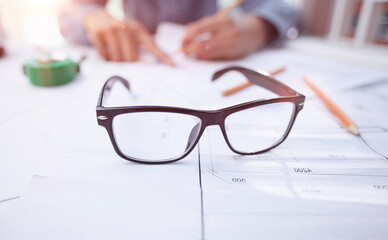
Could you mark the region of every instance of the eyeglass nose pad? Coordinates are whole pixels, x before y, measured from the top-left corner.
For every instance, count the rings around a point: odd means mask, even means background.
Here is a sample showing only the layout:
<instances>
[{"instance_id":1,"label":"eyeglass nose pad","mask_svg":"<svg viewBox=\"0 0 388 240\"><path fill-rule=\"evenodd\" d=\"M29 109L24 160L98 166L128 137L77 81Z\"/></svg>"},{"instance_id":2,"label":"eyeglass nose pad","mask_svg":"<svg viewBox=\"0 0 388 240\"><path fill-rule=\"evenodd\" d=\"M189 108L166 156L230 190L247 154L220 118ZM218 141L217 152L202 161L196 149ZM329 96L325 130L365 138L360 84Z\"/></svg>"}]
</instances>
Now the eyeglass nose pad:
<instances>
[{"instance_id":1,"label":"eyeglass nose pad","mask_svg":"<svg viewBox=\"0 0 388 240\"><path fill-rule=\"evenodd\" d=\"M200 123L197 123L192 129L190 133L187 145L185 150L187 150L193 143L196 139L196 138L198 135L200 128Z\"/></svg>"}]
</instances>

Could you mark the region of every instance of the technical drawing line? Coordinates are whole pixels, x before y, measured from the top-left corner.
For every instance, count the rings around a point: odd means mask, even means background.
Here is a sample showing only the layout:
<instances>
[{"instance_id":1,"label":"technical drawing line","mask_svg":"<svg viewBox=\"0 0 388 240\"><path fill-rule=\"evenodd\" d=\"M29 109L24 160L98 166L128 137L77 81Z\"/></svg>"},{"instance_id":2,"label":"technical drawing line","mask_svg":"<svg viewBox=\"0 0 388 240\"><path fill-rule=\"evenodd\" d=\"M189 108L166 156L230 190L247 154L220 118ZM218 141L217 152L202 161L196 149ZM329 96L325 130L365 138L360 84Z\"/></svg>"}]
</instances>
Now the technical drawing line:
<instances>
[{"instance_id":1,"label":"technical drawing line","mask_svg":"<svg viewBox=\"0 0 388 240\"><path fill-rule=\"evenodd\" d=\"M0 203L12 200L20 198L20 196L15 196L17 197L14 197L6 199L0 200Z\"/></svg>"},{"instance_id":2,"label":"technical drawing line","mask_svg":"<svg viewBox=\"0 0 388 240\"><path fill-rule=\"evenodd\" d=\"M303 173L303 174L284 172L269 172L249 171L236 171L220 170L222 171L218 171L218 173L250 173L268 175L285 175L304 176L343 176L350 177L348 176L355 177L366 177L364 176L371 177L379 177L384 178L388 177L388 175L382 175L362 174L342 173ZM210 172L213 176L217 177L229 183L229 182L224 179L216 174Z\"/></svg>"},{"instance_id":3,"label":"technical drawing line","mask_svg":"<svg viewBox=\"0 0 388 240\"><path fill-rule=\"evenodd\" d=\"M297 133L295 134L304 133L313 133L326 134L341 133L345 133L345 132L344 128L340 127L326 127L317 129L316 127L297 127L291 131L293 132L291 133ZM384 126L374 125L358 125L359 129L363 130L364 134L366 132L370 133L377 132L387 132L388 130Z\"/></svg>"},{"instance_id":4,"label":"technical drawing line","mask_svg":"<svg viewBox=\"0 0 388 240\"><path fill-rule=\"evenodd\" d=\"M354 174L348 173L350 174L338 173L303 173L303 174L284 172L269 172L249 171L245 171L223 170L219 170L218 173L252 173L256 174L273 175L289 175L308 176L316 176L314 175L321 176L351 176L358 177L358 176L362 177L366 176L371 177L381 177L383 178L388 177L388 175L381 175L361 174ZM214 174L212 175L216 176L220 178L220 177Z\"/></svg>"},{"instance_id":5,"label":"technical drawing line","mask_svg":"<svg viewBox=\"0 0 388 240\"><path fill-rule=\"evenodd\" d=\"M359 125L360 130L363 130L361 131L371 133L376 132L386 132L388 131L385 127L381 126L365 126Z\"/></svg>"},{"instance_id":6,"label":"technical drawing line","mask_svg":"<svg viewBox=\"0 0 388 240\"><path fill-rule=\"evenodd\" d=\"M209 172L208 170L209 173L215 177L216 177L221 180L227 183L231 183L229 181L225 180L225 179L218 176L217 175L216 173L210 170Z\"/></svg>"},{"instance_id":7,"label":"technical drawing line","mask_svg":"<svg viewBox=\"0 0 388 240\"><path fill-rule=\"evenodd\" d=\"M337 216L335 217L342 216L352 217L357 216L362 217L366 217L370 216L370 214L356 213L346 213L348 214L340 213L342 214L334 213L286 213L266 212L247 212L237 213L225 212L212 212L211 215L217 215L222 216L220 215L229 216ZM379 217L384 217L388 215L383 213L379 213L374 216Z\"/></svg>"},{"instance_id":8,"label":"technical drawing line","mask_svg":"<svg viewBox=\"0 0 388 240\"><path fill-rule=\"evenodd\" d=\"M211 170L214 174L213 161L213 155L211 151L212 151L211 144L210 133L206 136L208 136L208 142L207 140L209 149L210 157Z\"/></svg>"},{"instance_id":9,"label":"technical drawing line","mask_svg":"<svg viewBox=\"0 0 388 240\"><path fill-rule=\"evenodd\" d=\"M365 145L372 151L383 158L387 161L388 161L388 157L387 157L384 155L378 152L368 144L368 142L363 138L361 134L359 136L362 141L362 143L363 141Z\"/></svg>"},{"instance_id":10,"label":"technical drawing line","mask_svg":"<svg viewBox=\"0 0 388 240\"><path fill-rule=\"evenodd\" d=\"M202 171L201 166L201 161L200 148L200 144L198 144L198 159L199 177L199 182L201 198L201 239L205 239L204 217L204 213L203 196L202 182L202 178L201 171Z\"/></svg>"},{"instance_id":11,"label":"technical drawing line","mask_svg":"<svg viewBox=\"0 0 388 240\"><path fill-rule=\"evenodd\" d=\"M350 91L348 92L359 89L365 90L369 88L381 87L381 85L383 85L388 84L388 83L387 79L383 78L372 82L363 83L346 89L344 89L345 93L347 91Z\"/></svg>"}]
</instances>

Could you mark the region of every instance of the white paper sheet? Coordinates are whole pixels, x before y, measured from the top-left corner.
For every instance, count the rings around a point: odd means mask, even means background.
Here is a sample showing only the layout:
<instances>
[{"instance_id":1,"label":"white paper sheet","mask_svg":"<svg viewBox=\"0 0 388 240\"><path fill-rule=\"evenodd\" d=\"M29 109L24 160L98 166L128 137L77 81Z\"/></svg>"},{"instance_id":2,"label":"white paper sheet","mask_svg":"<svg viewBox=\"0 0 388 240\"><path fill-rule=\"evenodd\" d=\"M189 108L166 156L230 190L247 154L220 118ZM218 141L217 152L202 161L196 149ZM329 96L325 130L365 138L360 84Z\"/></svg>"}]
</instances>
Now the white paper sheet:
<instances>
[{"instance_id":1,"label":"white paper sheet","mask_svg":"<svg viewBox=\"0 0 388 240\"><path fill-rule=\"evenodd\" d=\"M174 68L159 64L146 55L139 63L110 63L100 60L95 53L87 50L89 57L82 65L82 73L73 83L57 88L33 88L17 68L24 58L22 54L5 60L0 69L13 81L0 81L2 110L0 122L0 201L20 196L14 200L0 202L0 239L36 238L45 239L91 238L96 239L116 238L221 239L255 239L259 237L273 239L327 238L334 239L384 239L387 234L388 172L387 160L379 154L387 155L388 132L386 106L386 84L388 72L361 68L339 62L333 62L285 49L261 51L239 61L221 62L206 62L175 56L178 66ZM273 94L254 86L228 98L220 96L222 91L245 81L240 75L232 73L212 83L211 76L215 71L234 64L269 71L286 65L287 70L276 78L308 96L289 137L284 143L272 151L254 156L240 156L233 153L226 145L218 127L209 127L202 137L199 146L186 158L174 164L153 166L130 163L117 156L104 129L97 125L95 111L98 95L105 80L112 75L120 75L130 81L132 94L117 85L111 93L107 106L144 105L165 105L205 109L216 109L251 100L274 97ZM306 86L300 78L306 73L359 125L364 141L348 133ZM158 32L157 41L170 53L177 49L176 45L182 35L182 27L163 25ZM34 174L47 177L35 177L27 193L23 195L26 186Z\"/></svg>"},{"instance_id":2,"label":"white paper sheet","mask_svg":"<svg viewBox=\"0 0 388 240\"><path fill-rule=\"evenodd\" d=\"M0 239L69 239L69 237L73 239L201 239L201 210L199 189L185 188L171 189L155 184L149 187L138 184L135 188L124 184L99 183L94 181L70 180L55 178L37 177L32 182L28 192L21 198L13 201L13 205L8 208L0 219Z\"/></svg>"}]
</instances>

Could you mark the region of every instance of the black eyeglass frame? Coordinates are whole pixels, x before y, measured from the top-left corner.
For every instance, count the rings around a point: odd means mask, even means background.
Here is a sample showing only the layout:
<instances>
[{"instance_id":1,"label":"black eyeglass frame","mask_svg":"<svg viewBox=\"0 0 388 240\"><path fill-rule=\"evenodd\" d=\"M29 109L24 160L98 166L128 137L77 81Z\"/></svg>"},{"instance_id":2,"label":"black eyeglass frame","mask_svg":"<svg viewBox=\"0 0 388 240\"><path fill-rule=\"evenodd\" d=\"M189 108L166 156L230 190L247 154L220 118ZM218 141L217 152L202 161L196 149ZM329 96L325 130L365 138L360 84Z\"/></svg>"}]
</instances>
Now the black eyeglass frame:
<instances>
[{"instance_id":1,"label":"black eyeglass frame","mask_svg":"<svg viewBox=\"0 0 388 240\"><path fill-rule=\"evenodd\" d=\"M197 110L185 108L164 106L134 106L112 107L104 107L103 104L114 83L120 81L130 92L130 86L128 81L123 78L118 76L114 76L108 79L103 86L98 101L96 109L97 119L98 125L103 126L107 131L115 151L120 157L133 162L147 164L162 164L174 162L185 158L195 148L207 126L218 125L229 148L234 152L241 155L253 155L262 153L270 150L278 146L286 139L290 132L297 116L300 110L302 110L305 100L305 96L301 94L284 84L270 77L253 70L237 66L232 66L215 72L211 80L214 81L226 73L232 71L237 71L244 75L252 84L260 86L280 96L275 98L256 100L216 110ZM172 158L159 161L150 161L142 160L137 158L129 157L122 153L116 143L112 126L114 117L121 114L132 113L137 113L139 112L158 112L183 114L195 116L201 120L199 131L195 139L189 139L188 145L184 153L176 158ZM228 138L225 127L225 119L232 114L247 109L263 105L282 102L289 102L294 104L294 111L287 128L281 139L270 147L256 152L245 153L234 149Z\"/></svg>"}]
</instances>

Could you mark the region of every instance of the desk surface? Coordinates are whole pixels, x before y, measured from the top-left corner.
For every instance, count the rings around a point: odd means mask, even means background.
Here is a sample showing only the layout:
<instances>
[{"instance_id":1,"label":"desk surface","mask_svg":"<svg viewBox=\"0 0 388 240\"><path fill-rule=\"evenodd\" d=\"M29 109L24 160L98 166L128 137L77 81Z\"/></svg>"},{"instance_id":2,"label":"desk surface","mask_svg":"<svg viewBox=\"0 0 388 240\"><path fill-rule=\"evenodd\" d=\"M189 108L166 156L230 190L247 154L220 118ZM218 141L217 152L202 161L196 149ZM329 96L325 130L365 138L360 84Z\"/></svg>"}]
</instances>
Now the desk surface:
<instances>
[{"instance_id":1,"label":"desk surface","mask_svg":"<svg viewBox=\"0 0 388 240\"><path fill-rule=\"evenodd\" d=\"M388 115L382 110L387 108L388 71L365 68L342 62L317 57L287 49L266 50L235 62L204 62L176 57L181 63L175 69L151 61L147 55L140 63L106 63L89 49L80 49L88 53L88 59L82 64L82 72L75 81L62 87L42 88L31 86L20 70L26 56L21 49L11 49L9 57L1 60L0 69L2 73L0 101L2 105L0 127L0 239L107 239L258 239L302 239L384 239L388 233L388 165L386 144L388 140ZM196 148L188 157L174 164L149 166L126 162L115 154L105 131L96 124L95 107L100 89L105 80L112 75L120 75L130 80L134 95L130 97L118 87L111 94L110 105L149 104L181 106L202 109L213 109L267 96L269 94L254 86L229 98L222 98L221 91L244 80L233 75L217 83L210 83L210 76L215 71L232 63L256 69L272 70L284 65L288 69L277 78L307 96L306 103L287 141L270 152L254 156L237 156L228 149L218 128L208 128ZM300 78L307 73L359 125L363 139L350 135L313 95ZM171 27L159 32L158 40L165 49L172 51L175 39L168 38ZM81 50L69 46L70 54Z\"/></svg>"}]
</instances>

